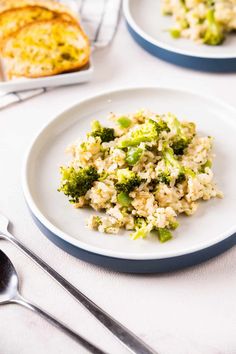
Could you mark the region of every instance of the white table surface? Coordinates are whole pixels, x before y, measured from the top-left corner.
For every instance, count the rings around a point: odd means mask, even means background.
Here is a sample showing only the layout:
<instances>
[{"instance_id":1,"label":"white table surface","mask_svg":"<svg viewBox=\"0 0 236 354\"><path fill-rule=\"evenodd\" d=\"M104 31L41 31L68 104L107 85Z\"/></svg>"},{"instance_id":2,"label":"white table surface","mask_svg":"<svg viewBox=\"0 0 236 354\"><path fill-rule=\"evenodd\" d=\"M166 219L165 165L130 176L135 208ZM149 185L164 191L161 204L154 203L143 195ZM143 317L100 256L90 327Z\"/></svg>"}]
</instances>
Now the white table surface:
<instances>
[{"instance_id":1,"label":"white table surface","mask_svg":"<svg viewBox=\"0 0 236 354\"><path fill-rule=\"evenodd\" d=\"M35 226L26 207L22 193L20 175L23 156L33 136L58 113L88 95L120 87L140 85L168 85L197 90L203 93L212 94L236 106L236 74L215 74L195 72L166 63L148 54L132 40L122 21L112 46L93 54L95 73L92 83L77 86L60 88L0 112L0 159L1 163L0 182L0 210L13 222L12 230L23 242L98 304L136 333L161 354L236 354L236 248L232 249L218 257L201 265L175 273L158 275L131 275L115 273L80 261L67 254L48 241ZM20 276L22 294L42 307L46 309L108 352L114 354L129 353L104 328L58 285L16 249L5 241L1 241L0 247L9 255L15 265ZM0 306L0 354L65 354L86 353L78 345L36 315L16 305Z\"/></svg>"}]
</instances>

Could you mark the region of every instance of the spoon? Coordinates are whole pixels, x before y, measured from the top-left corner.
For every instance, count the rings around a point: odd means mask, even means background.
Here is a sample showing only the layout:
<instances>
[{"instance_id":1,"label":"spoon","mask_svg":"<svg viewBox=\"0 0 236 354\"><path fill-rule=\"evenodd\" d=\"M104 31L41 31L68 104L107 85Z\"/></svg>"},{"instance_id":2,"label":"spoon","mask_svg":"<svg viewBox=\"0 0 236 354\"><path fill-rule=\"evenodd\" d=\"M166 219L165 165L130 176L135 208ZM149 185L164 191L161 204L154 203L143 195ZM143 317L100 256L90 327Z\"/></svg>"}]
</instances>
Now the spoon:
<instances>
[{"instance_id":1,"label":"spoon","mask_svg":"<svg viewBox=\"0 0 236 354\"><path fill-rule=\"evenodd\" d=\"M65 325L37 306L29 302L22 297L19 292L19 283L18 276L14 267L9 258L0 250L0 305L14 303L21 305L35 312L68 335L92 353L97 354L104 354L106 353L99 349L82 337L69 328Z\"/></svg>"},{"instance_id":2,"label":"spoon","mask_svg":"<svg viewBox=\"0 0 236 354\"><path fill-rule=\"evenodd\" d=\"M158 354L155 350L151 348L144 342L127 328L120 323L109 314L96 304L84 294L80 290L74 286L57 272L46 263L38 256L29 249L18 239L14 236L8 231L9 221L7 218L0 213L0 239L8 240L22 251L37 264L47 273L54 279L77 300L121 342L131 352L137 354Z\"/></svg>"}]
</instances>

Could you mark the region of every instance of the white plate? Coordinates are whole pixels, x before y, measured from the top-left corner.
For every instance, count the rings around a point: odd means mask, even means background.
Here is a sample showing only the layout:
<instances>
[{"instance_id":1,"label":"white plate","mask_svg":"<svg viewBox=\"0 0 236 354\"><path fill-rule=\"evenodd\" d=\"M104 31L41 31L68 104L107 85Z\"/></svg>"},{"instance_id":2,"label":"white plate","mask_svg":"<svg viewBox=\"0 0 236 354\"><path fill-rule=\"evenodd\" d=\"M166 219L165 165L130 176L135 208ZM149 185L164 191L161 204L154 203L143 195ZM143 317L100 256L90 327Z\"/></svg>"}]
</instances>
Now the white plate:
<instances>
[{"instance_id":1,"label":"white plate","mask_svg":"<svg viewBox=\"0 0 236 354\"><path fill-rule=\"evenodd\" d=\"M27 203L31 211L43 227L66 244L97 255L119 259L134 260L151 260L166 259L181 256L205 249L226 239L236 231L235 209L236 205L236 187L235 183L236 169L235 159L236 143L236 111L228 105L219 102L193 93L165 88L139 88L135 89L127 89L103 94L87 99L61 114L57 117L41 131L34 141L27 155L23 170L23 188ZM207 202L203 202L194 216L180 218L180 227L175 231L173 240L161 245L155 237L142 240L131 241L128 231L117 235L106 235L90 230L86 227L86 219L94 211L83 209L74 209L63 194L57 192L60 180L59 167L70 160L70 156L66 156L65 149L69 144L85 134L90 128L90 124L93 119L97 119L107 125L107 115L112 111L122 115L128 112L134 112L142 108L147 108L158 113L173 112L181 119L185 119L196 122L199 133L205 135L211 135L215 137L215 153L214 170L216 182L225 195L224 199L213 199Z\"/></svg>"},{"instance_id":2,"label":"white plate","mask_svg":"<svg viewBox=\"0 0 236 354\"><path fill-rule=\"evenodd\" d=\"M215 71L219 71L224 68L227 62L231 66L235 66L236 56L236 33L228 34L223 44L218 46L211 46L198 44L188 39L175 39L171 37L168 30L173 27L174 21L171 16L163 16L161 9L161 0L124 0L124 13L129 27L134 38L146 49L156 55L181 65L206 70L211 69ZM211 59L217 59L216 63ZM170 54L174 56L171 60Z\"/></svg>"},{"instance_id":3,"label":"white plate","mask_svg":"<svg viewBox=\"0 0 236 354\"><path fill-rule=\"evenodd\" d=\"M45 77L39 78L23 78L8 80L5 79L4 71L4 67L0 65L0 91L7 93L8 92L16 92L40 88L52 87L70 85L86 82L91 80L93 73L93 66L91 62L87 66L79 71L69 73L65 73L52 76Z\"/></svg>"}]
</instances>

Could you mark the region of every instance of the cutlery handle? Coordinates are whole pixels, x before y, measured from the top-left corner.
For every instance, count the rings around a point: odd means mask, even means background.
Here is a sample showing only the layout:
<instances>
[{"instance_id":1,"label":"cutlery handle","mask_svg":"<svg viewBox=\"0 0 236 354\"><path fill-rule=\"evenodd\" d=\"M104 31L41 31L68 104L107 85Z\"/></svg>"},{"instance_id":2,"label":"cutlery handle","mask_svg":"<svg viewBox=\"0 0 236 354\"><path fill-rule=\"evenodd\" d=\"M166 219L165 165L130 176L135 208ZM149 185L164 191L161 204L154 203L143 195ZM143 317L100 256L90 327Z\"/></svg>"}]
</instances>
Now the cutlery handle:
<instances>
[{"instance_id":1,"label":"cutlery handle","mask_svg":"<svg viewBox=\"0 0 236 354\"><path fill-rule=\"evenodd\" d=\"M11 300L12 303L16 303L21 305L33 311L48 321L53 325L64 332L64 333L68 335L74 340L79 343L90 352L93 354L106 354L106 353L95 346L84 338L78 334L61 322L37 306L29 302L19 295L17 295L17 297Z\"/></svg>"},{"instance_id":2,"label":"cutlery handle","mask_svg":"<svg viewBox=\"0 0 236 354\"><path fill-rule=\"evenodd\" d=\"M118 339L133 353L138 354L156 354L158 353L151 348L133 333L121 324L97 305L79 290L64 278L34 253L31 251L12 235L8 231L8 233L4 235L8 240L14 244L20 249L61 285L65 289L77 300L98 320Z\"/></svg>"}]
</instances>

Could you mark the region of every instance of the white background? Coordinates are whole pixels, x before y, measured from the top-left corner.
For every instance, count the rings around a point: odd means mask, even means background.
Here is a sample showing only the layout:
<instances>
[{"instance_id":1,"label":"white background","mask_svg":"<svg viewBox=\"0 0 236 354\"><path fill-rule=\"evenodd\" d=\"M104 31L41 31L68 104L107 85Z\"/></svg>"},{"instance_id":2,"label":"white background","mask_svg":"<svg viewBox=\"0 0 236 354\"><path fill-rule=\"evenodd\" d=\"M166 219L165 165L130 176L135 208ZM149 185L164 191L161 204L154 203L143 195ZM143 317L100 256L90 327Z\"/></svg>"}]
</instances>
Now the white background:
<instances>
[{"instance_id":1,"label":"white background","mask_svg":"<svg viewBox=\"0 0 236 354\"><path fill-rule=\"evenodd\" d=\"M236 277L235 248L220 256L204 264L177 273L158 275L135 275L119 274L87 264L68 255L49 242L35 226L26 207L22 193L20 175L22 160L29 144L40 128L48 122L57 114L84 97L101 91L128 86L161 84L188 89L193 89L202 93L214 95L236 106L236 74L215 74L195 72L166 63L148 54L134 43L122 21L115 39L110 47L93 54L95 73L91 83L70 87L56 89L48 93L0 112L0 211L7 215L12 222L12 231L29 247L98 304L142 338L161 354L236 354ZM116 340L58 285L16 249L5 241L1 241L0 247L10 256L20 276L22 294L42 307L46 309L111 354L129 353ZM16 305L0 306L0 354L65 354L86 353L78 345L36 315Z\"/></svg>"}]
</instances>

